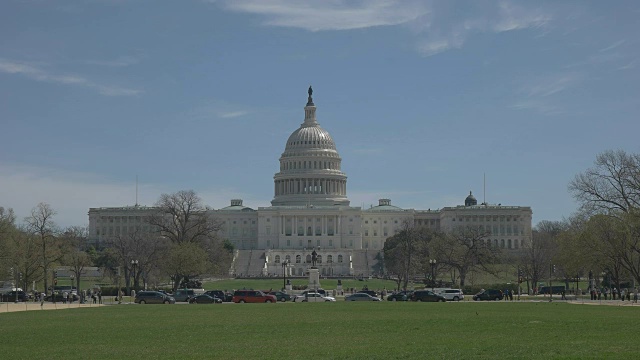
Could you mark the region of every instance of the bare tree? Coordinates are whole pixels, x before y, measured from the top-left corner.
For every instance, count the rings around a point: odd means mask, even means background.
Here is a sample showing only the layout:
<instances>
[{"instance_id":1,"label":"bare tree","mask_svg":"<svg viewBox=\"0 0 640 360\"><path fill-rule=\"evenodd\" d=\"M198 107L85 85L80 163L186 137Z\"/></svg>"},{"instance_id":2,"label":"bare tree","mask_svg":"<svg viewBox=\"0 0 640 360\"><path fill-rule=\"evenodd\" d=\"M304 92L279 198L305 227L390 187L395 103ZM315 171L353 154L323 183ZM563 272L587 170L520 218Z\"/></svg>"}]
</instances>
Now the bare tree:
<instances>
[{"instance_id":1,"label":"bare tree","mask_svg":"<svg viewBox=\"0 0 640 360\"><path fill-rule=\"evenodd\" d=\"M40 263L43 273L45 292L48 287L48 272L52 265L62 258L62 254L56 236L56 225L52 218L57 214L47 203L41 203L31 210L31 215L25 219L28 231L37 238L41 256Z\"/></svg>"},{"instance_id":2,"label":"bare tree","mask_svg":"<svg viewBox=\"0 0 640 360\"><path fill-rule=\"evenodd\" d=\"M615 213L619 212L629 213L640 209L640 154L628 154L622 150L614 151L609 150L596 156L595 167L590 168L585 172L577 175L569 185L569 190L587 211L595 213Z\"/></svg>"},{"instance_id":3,"label":"bare tree","mask_svg":"<svg viewBox=\"0 0 640 360\"><path fill-rule=\"evenodd\" d=\"M464 226L453 229L450 233L444 233L437 237L432 246L435 257L440 264L455 269L459 273L460 287L463 287L467 276L472 270L479 269L486 271L491 271L490 266L494 264L498 263L500 253L499 249L490 246L485 240L489 234L480 226Z\"/></svg>"},{"instance_id":4,"label":"bare tree","mask_svg":"<svg viewBox=\"0 0 640 360\"><path fill-rule=\"evenodd\" d=\"M38 243L36 237L23 231L16 231L11 238L12 242L12 253L10 262L14 270L13 277L16 281L16 286L20 285L24 290L28 289L30 284L34 281L39 281L43 278L40 266L41 262Z\"/></svg>"},{"instance_id":5,"label":"bare tree","mask_svg":"<svg viewBox=\"0 0 640 360\"><path fill-rule=\"evenodd\" d=\"M118 235L107 242L111 256L118 262L125 272L125 285L128 291L131 288L138 290L140 289L140 279L153 271L164 256L166 256L167 240L156 235L142 231L139 226L130 230L127 234Z\"/></svg>"},{"instance_id":6,"label":"bare tree","mask_svg":"<svg viewBox=\"0 0 640 360\"><path fill-rule=\"evenodd\" d=\"M12 257L12 244L13 237L17 230L15 224L15 215L12 208L5 209L4 207L0 207L0 261L7 263ZM8 267L2 266L0 269L0 278L4 278L8 275Z\"/></svg>"},{"instance_id":7,"label":"bare tree","mask_svg":"<svg viewBox=\"0 0 640 360\"><path fill-rule=\"evenodd\" d=\"M162 194L156 205L157 211L149 218L149 224L153 226L159 231L161 235L167 238L173 243L179 244L187 242L194 242L199 243L207 239L216 237L217 233L221 228L221 224L210 216L207 212L207 208L202 203L202 201L192 189L187 191L182 191L172 194Z\"/></svg>"},{"instance_id":8,"label":"bare tree","mask_svg":"<svg viewBox=\"0 0 640 360\"><path fill-rule=\"evenodd\" d=\"M590 214L600 214L616 218L625 230L619 235L625 238L615 241L615 246L611 243L604 243L610 247L606 253L617 253L620 257L621 265L640 283L640 154L628 154L621 150L617 151L607 151L596 156L595 167L590 168L585 172L577 175L569 185L569 189L580 203L583 210Z\"/></svg>"},{"instance_id":9,"label":"bare tree","mask_svg":"<svg viewBox=\"0 0 640 360\"><path fill-rule=\"evenodd\" d=\"M81 279L85 274L85 269L93 264L92 263L90 258L86 251L87 237L88 232L86 228L82 227L71 227L66 229L61 236L65 243L65 251L64 262L70 268L70 272L73 273L76 284L76 289L80 290Z\"/></svg>"},{"instance_id":10,"label":"bare tree","mask_svg":"<svg viewBox=\"0 0 640 360\"><path fill-rule=\"evenodd\" d=\"M169 248L166 257L172 259L171 264L165 264L170 267L167 271L175 280L174 286L176 290L183 278L192 277L200 274L193 273L195 269L202 269L202 272L212 268L212 264L206 259L217 254L207 254L207 250L214 251L221 251L225 247L215 245L220 242L217 236L222 224L210 215L201 200L193 190L179 191L173 194L163 194L155 205L157 210L148 221L150 225L158 231L159 235L169 240L173 244ZM185 251L187 249L198 249L197 253L205 254L205 267L195 266L179 260L185 258ZM194 253L194 261L200 261L198 255ZM180 270L179 265L185 266Z\"/></svg>"},{"instance_id":11,"label":"bare tree","mask_svg":"<svg viewBox=\"0 0 640 360\"><path fill-rule=\"evenodd\" d=\"M526 276L528 289L532 288L537 288L537 284L546 276L549 274L549 270L557 250L556 242L556 238L561 232L564 226L561 222L545 221L538 223L532 232L532 239L523 244L523 254L522 263L523 271Z\"/></svg>"},{"instance_id":12,"label":"bare tree","mask_svg":"<svg viewBox=\"0 0 640 360\"><path fill-rule=\"evenodd\" d=\"M410 221L404 221L400 231L386 240L383 248L384 256L384 265L387 272L395 277L398 289L407 288L409 279L422 269L422 260L424 260L425 253L428 253L428 244L431 240L434 234L427 228L416 228Z\"/></svg>"}]
</instances>

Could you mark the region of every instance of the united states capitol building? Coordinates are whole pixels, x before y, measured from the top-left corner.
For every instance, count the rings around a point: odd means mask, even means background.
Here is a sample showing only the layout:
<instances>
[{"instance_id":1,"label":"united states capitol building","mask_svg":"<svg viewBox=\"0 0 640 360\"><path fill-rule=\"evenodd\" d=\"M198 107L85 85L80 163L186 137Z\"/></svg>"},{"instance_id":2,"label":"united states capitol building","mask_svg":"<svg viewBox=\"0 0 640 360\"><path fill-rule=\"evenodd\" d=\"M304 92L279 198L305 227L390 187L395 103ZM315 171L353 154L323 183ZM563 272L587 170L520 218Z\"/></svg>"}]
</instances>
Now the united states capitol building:
<instances>
[{"instance_id":1,"label":"united states capitol building","mask_svg":"<svg viewBox=\"0 0 640 360\"><path fill-rule=\"evenodd\" d=\"M522 247L531 237L532 211L530 207L478 204L471 192L464 200L464 205L433 210L405 209L392 205L390 199L380 199L378 205L366 209L351 206L347 194L347 175L341 171L341 159L331 135L317 123L315 106L310 87L308 100L304 110L304 121L288 138L279 161L279 170L274 176L274 197L269 207L250 208L244 205L242 199L232 199L229 206L209 211L222 224L221 237L230 240L236 248L230 274L234 276L270 276L283 274L283 262L287 262L286 270L290 275L302 276L311 263L311 252L316 249L319 272L325 276L367 276L378 272L385 239L399 232L405 223L415 226L425 226L435 230L450 231L459 226L480 226L490 234L485 240L492 246L514 251ZM98 242L130 232L136 227L148 230L145 220L155 209L137 205L122 207L89 208L89 239Z\"/></svg>"}]
</instances>

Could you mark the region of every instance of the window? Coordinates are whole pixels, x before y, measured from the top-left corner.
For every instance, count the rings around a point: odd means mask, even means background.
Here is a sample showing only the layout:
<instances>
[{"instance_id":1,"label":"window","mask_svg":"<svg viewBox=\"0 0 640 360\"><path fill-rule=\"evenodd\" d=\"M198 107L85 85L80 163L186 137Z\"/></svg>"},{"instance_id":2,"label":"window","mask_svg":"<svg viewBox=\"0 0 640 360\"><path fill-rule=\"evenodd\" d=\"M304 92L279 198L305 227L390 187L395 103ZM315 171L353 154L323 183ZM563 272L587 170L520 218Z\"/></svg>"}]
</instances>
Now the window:
<instances>
[{"instance_id":1,"label":"window","mask_svg":"<svg viewBox=\"0 0 640 360\"><path fill-rule=\"evenodd\" d=\"M268 226L266 228L266 234L269 235L271 234L271 228L272 227Z\"/></svg>"},{"instance_id":2,"label":"window","mask_svg":"<svg viewBox=\"0 0 640 360\"><path fill-rule=\"evenodd\" d=\"M328 255L327 258L327 263L331 263L333 262L333 258L332 255Z\"/></svg>"},{"instance_id":3,"label":"window","mask_svg":"<svg viewBox=\"0 0 640 360\"><path fill-rule=\"evenodd\" d=\"M285 257L285 261L290 262L291 262L291 258L290 255L286 255Z\"/></svg>"},{"instance_id":4,"label":"window","mask_svg":"<svg viewBox=\"0 0 640 360\"><path fill-rule=\"evenodd\" d=\"M387 227L384 227L383 231L383 235L386 236L388 236L388 231Z\"/></svg>"},{"instance_id":5,"label":"window","mask_svg":"<svg viewBox=\"0 0 640 360\"><path fill-rule=\"evenodd\" d=\"M275 262L276 264L280 263L280 257L281 256L277 255L275 257Z\"/></svg>"},{"instance_id":6,"label":"window","mask_svg":"<svg viewBox=\"0 0 640 360\"><path fill-rule=\"evenodd\" d=\"M329 246L332 247L333 245L333 241L334 240L330 239L328 241Z\"/></svg>"},{"instance_id":7,"label":"window","mask_svg":"<svg viewBox=\"0 0 640 360\"><path fill-rule=\"evenodd\" d=\"M317 255L317 263L322 263L322 255Z\"/></svg>"},{"instance_id":8,"label":"window","mask_svg":"<svg viewBox=\"0 0 640 360\"><path fill-rule=\"evenodd\" d=\"M342 263L343 261L343 255L338 255L338 263Z\"/></svg>"},{"instance_id":9,"label":"window","mask_svg":"<svg viewBox=\"0 0 640 360\"><path fill-rule=\"evenodd\" d=\"M369 230L367 229L365 229L365 236L369 236Z\"/></svg>"},{"instance_id":10,"label":"window","mask_svg":"<svg viewBox=\"0 0 640 360\"><path fill-rule=\"evenodd\" d=\"M296 255L296 259L295 257L296 261L294 262L298 263L301 263L301 257L300 255Z\"/></svg>"}]
</instances>

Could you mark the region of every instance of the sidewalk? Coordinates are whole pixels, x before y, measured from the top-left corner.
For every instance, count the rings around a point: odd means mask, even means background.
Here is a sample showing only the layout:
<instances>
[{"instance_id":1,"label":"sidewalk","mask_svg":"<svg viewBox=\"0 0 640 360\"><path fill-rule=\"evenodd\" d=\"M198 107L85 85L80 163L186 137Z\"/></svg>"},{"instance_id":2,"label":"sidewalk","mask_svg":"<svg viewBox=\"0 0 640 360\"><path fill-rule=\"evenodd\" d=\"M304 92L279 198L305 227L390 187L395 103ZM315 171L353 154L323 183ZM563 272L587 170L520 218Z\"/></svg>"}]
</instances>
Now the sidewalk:
<instances>
[{"instance_id":1,"label":"sidewalk","mask_svg":"<svg viewBox=\"0 0 640 360\"><path fill-rule=\"evenodd\" d=\"M49 302L45 302L41 308L40 302L22 302L18 303L8 302L0 303L0 313L12 312L19 311L30 311L53 310L73 309L78 308L97 308L106 305L94 304L87 303L85 304L81 304L78 302L64 304L60 302L54 303Z\"/></svg>"}]
</instances>

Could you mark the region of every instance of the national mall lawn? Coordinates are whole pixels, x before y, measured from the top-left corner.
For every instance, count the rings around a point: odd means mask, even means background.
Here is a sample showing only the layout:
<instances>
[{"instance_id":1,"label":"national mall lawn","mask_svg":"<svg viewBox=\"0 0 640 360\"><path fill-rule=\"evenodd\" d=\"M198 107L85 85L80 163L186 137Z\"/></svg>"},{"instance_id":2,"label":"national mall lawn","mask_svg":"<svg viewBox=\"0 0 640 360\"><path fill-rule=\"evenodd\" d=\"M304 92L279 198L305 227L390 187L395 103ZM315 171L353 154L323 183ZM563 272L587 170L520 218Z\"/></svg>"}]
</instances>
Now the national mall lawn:
<instances>
[{"instance_id":1,"label":"national mall lawn","mask_svg":"<svg viewBox=\"0 0 640 360\"><path fill-rule=\"evenodd\" d=\"M569 358L636 358L640 352L638 333L640 322L640 306L585 305L554 302L477 302L417 303L395 302L347 302L341 300L333 303L226 304L210 305L138 305L132 304L58 310L38 310L0 314L0 353L3 359L59 359L84 357L88 359L191 358L255 359L310 358L388 359L399 358Z\"/></svg>"}]
</instances>

